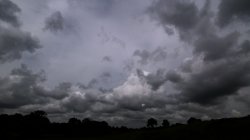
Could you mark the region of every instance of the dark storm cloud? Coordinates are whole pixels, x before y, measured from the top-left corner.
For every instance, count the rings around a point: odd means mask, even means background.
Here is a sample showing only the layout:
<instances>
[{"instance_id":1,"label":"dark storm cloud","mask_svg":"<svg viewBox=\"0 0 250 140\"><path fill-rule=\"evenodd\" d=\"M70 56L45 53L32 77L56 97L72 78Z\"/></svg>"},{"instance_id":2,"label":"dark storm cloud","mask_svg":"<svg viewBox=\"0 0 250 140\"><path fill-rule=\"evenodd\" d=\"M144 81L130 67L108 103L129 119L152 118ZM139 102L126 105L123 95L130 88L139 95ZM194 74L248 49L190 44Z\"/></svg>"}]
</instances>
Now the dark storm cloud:
<instances>
[{"instance_id":1,"label":"dark storm cloud","mask_svg":"<svg viewBox=\"0 0 250 140\"><path fill-rule=\"evenodd\" d=\"M210 104L218 104L221 98L237 94L238 91L243 88L250 85L249 72L250 65L249 56L249 49L250 45L248 40L245 40L239 43L239 39L240 33L234 32L223 37L213 36L201 38L195 42L195 47L194 53L203 54L204 57L202 62L203 64L203 69L198 72L192 69L191 65L193 60L190 60L190 63L187 63L188 68L188 72L191 72L188 79L181 79L177 82L173 82L178 86L181 93L185 97L187 102L193 102L205 105Z\"/></svg>"},{"instance_id":2,"label":"dark storm cloud","mask_svg":"<svg viewBox=\"0 0 250 140\"><path fill-rule=\"evenodd\" d=\"M57 85L52 91L43 92L45 93L44 96L51 97L51 98L59 100L64 98L68 96L69 93L72 86L72 84L68 82L62 82L64 83L59 83L58 87Z\"/></svg>"},{"instance_id":3,"label":"dark storm cloud","mask_svg":"<svg viewBox=\"0 0 250 140\"><path fill-rule=\"evenodd\" d=\"M143 71L139 69L137 69L137 73L140 78L144 79L147 83L148 84L150 85L153 91L155 91L159 89L162 85L166 84L167 81L169 81L173 83L177 83L182 81L183 80L180 74L175 71L168 71L167 73L165 69L159 69L154 73L150 73L146 75L145 75Z\"/></svg>"},{"instance_id":4,"label":"dark storm cloud","mask_svg":"<svg viewBox=\"0 0 250 140\"><path fill-rule=\"evenodd\" d=\"M19 27L19 21L16 15L16 13L21 11L19 7L15 4L12 2L8 0L1 0L0 3L0 21L2 20L3 21L7 23L7 25L4 25L4 24L0 22L0 61L2 63L8 61L10 61L21 58L23 52L28 52L32 53L33 52L37 49L41 47L37 39L34 38L30 33L22 31ZM14 25L12 26L7 26L9 25Z\"/></svg>"},{"instance_id":5,"label":"dark storm cloud","mask_svg":"<svg viewBox=\"0 0 250 140\"><path fill-rule=\"evenodd\" d=\"M152 90L156 90L167 81L166 74L165 75L165 70L161 69L159 69L155 72L157 73L151 73L147 75L146 74L145 76L141 70L137 70L138 75L140 75L144 76L144 77L149 85L151 85L152 89Z\"/></svg>"},{"instance_id":6,"label":"dark storm cloud","mask_svg":"<svg viewBox=\"0 0 250 140\"><path fill-rule=\"evenodd\" d=\"M181 76L175 71L169 71L166 76L166 78L170 81L174 83L177 83L183 80Z\"/></svg>"},{"instance_id":7,"label":"dark storm cloud","mask_svg":"<svg viewBox=\"0 0 250 140\"><path fill-rule=\"evenodd\" d=\"M152 62L157 62L165 60L167 57L167 55L166 48L162 47L159 47L157 48L151 52L145 49L143 50L138 50L134 51L133 56L135 56L139 57L139 58L138 62L143 65L149 64L147 63L154 61Z\"/></svg>"},{"instance_id":8,"label":"dark storm cloud","mask_svg":"<svg viewBox=\"0 0 250 140\"><path fill-rule=\"evenodd\" d=\"M235 60L233 61L226 61L216 64L211 64L214 66L208 66L202 71L198 73L194 73L185 81L180 82L178 85L181 91L181 94L186 97L188 101L204 104L216 103L215 101L221 97L236 94L238 90L244 87L249 86L250 82L250 62L247 60L241 62L241 60Z\"/></svg>"},{"instance_id":9,"label":"dark storm cloud","mask_svg":"<svg viewBox=\"0 0 250 140\"><path fill-rule=\"evenodd\" d=\"M5 28L0 26L0 61L3 62L10 61L21 58L23 52L28 52L32 53L33 52L37 49L41 47L37 39L34 38L30 33L21 31L20 29L9 27L11 28Z\"/></svg>"},{"instance_id":10,"label":"dark storm cloud","mask_svg":"<svg viewBox=\"0 0 250 140\"><path fill-rule=\"evenodd\" d=\"M65 98L69 97L69 93L71 93L72 85L71 83L65 82L61 83L53 89L52 90L48 89L47 89L41 85L46 80L45 76L45 72L43 71L37 73L33 73L30 69L28 69L26 65L21 65L21 67L19 68L13 69L10 75L6 77L0 79L0 108L3 109L15 109L25 107L25 106L34 107L38 109L41 108L48 110L54 110L55 112L59 109L63 109L63 106L54 103L61 101ZM55 104L51 106L51 104Z\"/></svg>"},{"instance_id":11,"label":"dark storm cloud","mask_svg":"<svg viewBox=\"0 0 250 140\"><path fill-rule=\"evenodd\" d=\"M46 80L45 76L45 72L43 71L37 73L33 73L30 69L28 69L26 65L21 65L21 67L19 68L13 69L10 75L6 77L0 79L0 108L3 109L14 109L21 108L27 106L34 107L38 109L43 108L47 110L54 110L55 112L59 109L63 109L63 106L59 104L53 104L61 101L65 98L67 98L71 95L69 95L72 91L72 84L67 82L60 83L60 84L53 89L52 90L48 89L47 89L41 85ZM52 103L55 107L51 106Z\"/></svg>"},{"instance_id":12,"label":"dark storm cloud","mask_svg":"<svg viewBox=\"0 0 250 140\"><path fill-rule=\"evenodd\" d=\"M138 69L137 70L137 74L140 78L145 80L146 81L148 85L150 85L153 91L157 91L158 89L169 81L170 82L178 84L178 83L183 81L184 80L181 75L177 72L173 70L171 70L167 72L166 71L165 69L159 69L154 73L150 73L145 75L145 74L142 70Z\"/></svg>"},{"instance_id":13,"label":"dark storm cloud","mask_svg":"<svg viewBox=\"0 0 250 140\"><path fill-rule=\"evenodd\" d=\"M121 85L115 88L111 91L105 93L97 89L82 87L68 83L59 84L54 90L46 90L38 85L45 80L42 73L33 74L26 66L23 66L19 69L12 70L12 81L18 81L15 83L11 83L11 80L7 78L10 82L6 82L6 79L0 79L1 89L1 100L0 107L5 109L12 108L20 108L17 110L26 112L30 110L31 111L35 109L42 109L52 114L58 113L66 115L72 115L81 113L80 117L90 117L96 119L104 119L114 125L120 125L123 123L127 125L136 127L144 125L145 120L152 116L156 116L160 119L164 119L168 118L172 121L180 121L191 115L201 117L202 112L208 114L212 110L207 108L205 109L201 106L183 103L179 105L178 101L172 97L165 94L159 93L152 91L150 86L145 81L146 77L139 74L132 75ZM164 72L159 70L155 75L164 77ZM9 87L7 92L3 87ZM13 86L16 90L11 90ZM15 91L13 95L9 93ZM183 107L187 108L183 112ZM152 78L149 74L148 79ZM9 86L3 85L10 83ZM191 106L188 108L185 106ZM130 124L132 122L135 124Z\"/></svg>"},{"instance_id":14,"label":"dark storm cloud","mask_svg":"<svg viewBox=\"0 0 250 140\"><path fill-rule=\"evenodd\" d=\"M238 32L234 32L222 37L218 37L216 34L208 36L199 38L200 39L196 40L194 46L195 46L194 53L201 54L205 55L204 56L204 61L212 61L228 57L232 56L235 50L234 50L237 44L238 39L240 35Z\"/></svg>"},{"instance_id":15,"label":"dark storm cloud","mask_svg":"<svg viewBox=\"0 0 250 140\"><path fill-rule=\"evenodd\" d=\"M189 59L188 59L184 60L184 61L180 66L180 70L185 73L189 73L192 72L192 68L193 62L195 60Z\"/></svg>"},{"instance_id":16,"label":"dark storm cloud","mask_svg":"<svg viewBox=\"0 0 250 140\"><path fill-rule=\"evenodd\" d=\"M179 33L180 37L181 40L188 41L195 38L200 35L208 34L209 33L214 31L213 27L211 27L210 22L211 12L209 11L210 7L210 2L211 1L207 0L206 1L204 5L201 9L198 9L195 3L188 0L187 1L175 0L158 0L153 3L151 7L149 7L149 11L152 18L157 20L165 29L165 30L169 35L173 34L175 30Z\"/></svg>"},{"instance_id":17,"label":"dark storm cloud","mask_svg":"<svg viewBox=\"0 0 250 140\"><path fill-rule=\"evenodd\" d=\"M245 40L239 47L240 48L237 53L237 54L241 54L246 55L250 53L250 41L249 40Z\"/></svg>"},{"instance_id":18,"label":"dark storm cloud","mask_svg":"<svg viewBox=\"0 0 250 140\"><path fill-rule=\"evenodd\" d=\"M187 102L192 102L202 104L210 104L217 103L218 99L232 95L235 95L240 89L249 85L249 49L249 41L247 40L239 42L242 34L238 32L232 32L225 35L222 34L221 30L216 29L216 26L213 22L214 17L212 16L210 6L210 1L206 1L203 7L199 10L195 4L190 1L159 0L154 2L152 6L150 7L151 15L155 19L159 21L163 27L167 26L168 30L173 26L179 34L182 41L188 42L193 48L194 58L203 60L199 62L203 67L200 71L194 70L192 66L195 61L194 60L190 60L181 66L182 71L189 73L188 78L181 78L179 74L170 72L167 74L168 80L176 84L176 85L180 91L180 101L183 96ZM250 13L246 9L248 1L231 1L224 0L220 5L218 20L222 23L227 22L236 15L238 19L246 16Z\"/></svg>"},{"instance_id":19,"label":"dark storm cloud","mask_svg":"<svg viewBox=\"0 0 250 140\"><path fill-rule=\"evenodd\" d=\"M44 29L47 30L51 31L52 32L58 32L64 29L65 27L64 22L65 22L63 17L60 11L57 11L53 13L47 18L46 17L45 23L45 25Z\"/></svg>"},{"instance_id":20,"label":"dark storm cloud","mask_svg":"<svg viewBox=\"0 0 250 140\"><path fill-rule=\"evenodd\" d=\"M171 26L173 26L179 31L184 33L189 32L189 30L194 28L198 22L199 18L198 11L199 13L199 11L195 4L189 1L173 0L158 0L153 3L149 10L154 18L158 20L163 26L168 34L172 34L174 31Z\"/></svg>"},{"instance_id":21,"label":"dark storm cloud","mask_svg":"<svg viewBox=\"0 0 250 140\"><path fill-rule=\"evenodd\" d=\"M22 65L21 68L16 69L12 70L11 75L8 77L2 79L1 82L0 89L1 93L0 104L0 108L17 108L24 105L33 104L38 103L36 104L47 102L47 99L44 98L38 95L42 91L43 91L39 85L39 83L43 82L45 80L44 73L45 72L42 72L35 74L30 71L25 65Z\"/></svg>"},{"instance_id":22,"label":"dark storm cloud","mask_svg":"<svg viewBox=\"0 0 250 140\"><path fill-rule=\"evenodd\" d=\"M118 62L124 56L126 68L130 74L127 78L122 77L123 82L116 80L120 78L115 73L121 69L113 70L116 66L103 70L101 65L93 68L92 62L83 62L90 73L80 70L87 79L93 78L90 82L82 81L87 84L75 84L68 82L62 82L53 88L46 87L44 72L33 72L25 66L13 70L10 75L0 78L0 110L6 110L22 112L27 112L39 109L49 112L49 116L58 115L60 119L78 116L81 118L88 117L99 120L103 119L114 125L143 126L148 118L155 117L160 120L167 119L173 122L185 122L188 117L195 117L208 119L229 116L227 111L231 112L234 107L225 107L232 102L227 99L238 97L234 100L247 104L249 98L247 94L249 90L245 91L244 95L240 94L242 89L250 86L250 42L241 38L243 33L221 29L213 22L214 18L210 8L210 2L207 0L204 5L199 5L195 2L186 0L155 0L150 8L150 13L165 29L169 34L176 32L180 36L180 40L188 44L189 48L185 48L188 52L184 54L180 51L178 59L186 59L179 68L176 64L180 60L168 61L171 56L170 46L179 46L174 35L169 47L165 43L170 40L160 39L165 35L154 31L162 28L154 28L146 19L138 25L144 27L138 30L134 24L134 17L129 16L129 21L119 14L113 12L113 6L120 1L110 0L69 0L61 2L56 1L57 5L47 0L45 5L50 5L46 9L63 11L66 15L58 11L50 15L45 22L45 29L52 32L68 33L69 27L73 27L72 20L80 27L77 37L69 38L64 42L65 38L54 38L42 37L48 32L41 32L42 42L49 46L44 51L43 59L51 65L45 67L48 71L52 67L64 78L64 71L75 72L71 67L58 70L57 65L64 64L64 59L73 56L71 61L66 60L72 65L77 66L82 57L94 58L106 67L107 66L99 61L108 62ZM0 48L0 60L4 62L20 58L23 52L32 52L40 46L30 34L23 31L16 25L14 20L5 20L0 18ZM107 28L108 33L102 28L102 32L97 37L104 38L104 42L111 41L127 50L122 57L115 52L107 50L108 54L97 53L96 48L98 41L90 42L97 39L92 36L97 34L99 26ZM53 54L51 58L47 59L47 51L51 52L50 46L59 43L66 44L59 54ZM39 9L40 12L33 14L28 19L24 13L22 21L28 22L38 15L44 17L43 13L50 13ZM140 30L149 29L149 37L141 34ZM113 33L122 34L122 38L126 38L127 44L117 37ZM18 23L17 12L8 12ZM165 46L167 47L141 48L149 44L153 46ZM114 8L120 10L125 14L130 8L120 8ZM34 23L30 29L40 27L40 23ZM134 38L133 33L138 31L139 36ZM74 48L68 51L68 43ZM133 4L132 0L122 6ZM153 65L160 61L161 66ZM54 79L53 73L51 75L48 79ZM131 54L133 50L133 58L128 58ZM87 37L86 41L78 39ZM131 33L131 26L135 31ZM189 54L193 49L193 56ZM26 7L33 6L35 2ZM139 68L136 72L134 67ZM144 71L144 68L150 72ZM123 64L117 66L122 67Z\"/></svg>"},{"instance_id":23,"label":"dark storm cloud","mask_svg":"<svg viewBox=\"0 0 250 140\"><path fill-rule=\"evenodd\" d=\"M247 22L247 24L250 20L250 1L248 0L221 0L221 2L219 6L219 11L217 16L217 20L218 24L220 27L224 27L228 25L234 21L240 21Z\"/></svg>"},{"instance_id":24,"label":"dark storm cloud","mask_svg":"<svg viewBox=\"0 0 250 140\"><path fill-rule=\"evenodd\" d=\"M11 24L11 25L15 26L19 26L20 24L20 23L16 15L17 13L21 11L21 9L14 3L9 0L0 0L0 18L1 20Z\"/></svg>"},{"instance_id":25,"label":"dark storm cloud","mask_svg":"<svg viewBox=\"0 0 250 140\"><path fill-rule=\"evenodd\" d=\"M173 25L178 29L183 30L188 30L191 28L193 28L197 22L198 18L197 11L198 13L198 10L195 4L190 2L183 1L177 0L160 0L158 1L153 3L153 5L151 9L152 12L157 15L161 22L168 24Z\"/></svg>"}]
</instances>

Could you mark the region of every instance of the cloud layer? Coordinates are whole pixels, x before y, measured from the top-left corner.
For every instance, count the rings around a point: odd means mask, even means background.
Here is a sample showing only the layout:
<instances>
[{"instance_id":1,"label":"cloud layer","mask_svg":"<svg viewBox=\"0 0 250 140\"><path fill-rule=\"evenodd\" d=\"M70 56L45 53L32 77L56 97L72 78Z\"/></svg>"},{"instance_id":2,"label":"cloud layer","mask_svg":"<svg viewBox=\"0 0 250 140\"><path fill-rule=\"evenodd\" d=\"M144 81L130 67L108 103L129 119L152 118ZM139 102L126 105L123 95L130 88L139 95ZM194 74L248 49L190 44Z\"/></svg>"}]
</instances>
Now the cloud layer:
<instances>
[{"instance_id":1,"label":"cloud layer","mask_svg":"<svg viewBox=\"0 0 250 140\"><path fill-rule=\"evenodd\" d=\"M2 63L8 61L10 61L21 58L23 52L33 52L37 49L41 47L37 39L33 38L33 37L30 33L22 31L19 27L20 23L17 16L16 16L18 12L21 12L21 10L17 5L12 2L8 0L1 0L0 3L0 54L0 62Z\"/></svg>"},{"instance_id":2,"label":"cloud layer","mask_svg":"<svg viewBox=\"0 0 250 140\"><path fill-rule=\"evenodd\" d=\"M245 32L249 23L249 5L247 0L223 0L216 2L207 0L201 1L165 0L125 1L109 0L104 2L99 0L89 1L69 0L36 2L32 1L24 2L13 0L0 0L0 66L6 69L0 70L0 113L20 112L24 113L38 109L47 111L51 119L55 121L62 121L73 116L83 118L88 117L99 120L105 120L114 125L127 125L131 127L143 126L147 118L154 117L160 120L169 119L172 123L179 122L184 122L190 117L196 117L206 119L244 115L248 114L249 103L250 65L250 47L249 34Z\"/></svg>"}]
</instances>

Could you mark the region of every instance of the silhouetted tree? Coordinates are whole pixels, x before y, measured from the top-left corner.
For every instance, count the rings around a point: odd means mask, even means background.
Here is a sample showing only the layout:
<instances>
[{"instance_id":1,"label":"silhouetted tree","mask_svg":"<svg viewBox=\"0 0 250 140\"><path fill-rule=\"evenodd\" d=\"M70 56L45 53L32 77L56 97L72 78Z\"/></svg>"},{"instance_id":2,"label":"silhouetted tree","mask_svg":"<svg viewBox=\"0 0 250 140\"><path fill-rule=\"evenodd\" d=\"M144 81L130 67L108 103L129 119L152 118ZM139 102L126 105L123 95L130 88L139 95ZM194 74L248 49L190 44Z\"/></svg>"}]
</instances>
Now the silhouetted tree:
<instances>
[{"instance_id":1,"label":"silhouetted tree","mask_svg":"<svg viewBox=\"0 0 250 140\"><path fill-rule=\"evenodd\" d=\"M157 126L157 120L153 118L149 118L151 119L148 119L147 123L147 127L149 127L154 128L152 127Z\"/></svg>"},{"instance_id":2,"label":"silhouetted tree","mask_svg":"<svg viewBox=\"0 0 250 140\"><path fill-rule=\"evenodd\" d=\"M82 124L87 125L89 125L90 124L92 120L88 118L86 118L82 120Z\"/></svg>"},{"instance_id":3,"label":"silhouetted tree","mask_svg":"<svg viewBox=\"0 0 250 140\"><path fill-rule=\"evenodd\" d=\"M34 111L27 115L18 114L14 114L10 115L4 114L0 115L0 137L3 139L15 139L19 138L36 139L63 139L66 137L69 139L74 138L85 139L103 139L102 135L103 136L108 139L108 138L115 139L121 139L120 136L127 136L132 139L134 138L139 140L152 139L163 139L167 138L175 140L178 139L190 139L194 140L199 139L205 140L222 139L238 139L249 140L250 116L243 117L237 118L226 118L203 121L192 117L186 122L189 124L181 124L179 123L173 124L167 129L163 129L159 128L155 129L147 129L146 127L139 129L135 129L124 127L110 127L107 122L103 121L97 121L86 118L82 122L78 119L74 118L69 119L68 123L49 123L46 112L42 111ZM157 124L157 120L153 118L150 118L147 123L148 128L154 128ZM162 126L165 127L169 126L168 120L162 120Z\"/></svg>"},{"instance_id":4,"label":"silhouetted tree","mask_svg":"<svg viewBox=\"0 0 250 140\"><path fill-rule=\"evenodd\" d=\"M47 113L46 112L41 110L37 110L37 111L32 112L31 111L30 116L32 116L40 118L46 118L47 117Z\"/></svg>"},{"instance_id":5,"label":"silhouetted tree","mask_svg":"<svg viewBox=\"0 0 250 140\"><path fill-rule=\"evenodd\" d=\"M32 112L29 114L25 116L25 119L26 123L27 123L34 126L35 124L38 128L40 124L41 126L42 124L42 126L50 124L50 121L47 117L47 113L44 111L38 110L33 112Z\"/></svg>"},{"instance_id":6,"label":"silhouetted tree","mask_svg":"<svg viewBox=\"0 0 250 140\"><path fill-rule=\"evenodd\" d=\"M165 127L165 128L170 126L170 124L168 120L163 120L162 122L162 126Z\"/></svg>"},{"instance_id":7,"label":"silhouetted tree","mask_svg":"<svg viewBox=\"0 0 250 140\"><path fill-rule=\"evenodd\" d=\"M187 124L193 124L202 122L201 119L196 119L198 118L190 117L192 118L188 119Z\"/></svg>"},{"instance_id":8,"label":"silhouetted tree","mask_svg":"<svg viewBox=\"0 0 250 140\"><path fill-rule=\"evenodd\" d=\"M76 118L70 118L68 122L69 124L74 125L80 125L81 123L82 122L78 119Z\"/></svg>"},{"instance_id":9,"label":"silhouetted tree","mask_svg":"<svg viewBox=\"0 0 250 140\"><path fill-rule=\"evenodd\" d=\"M105 129L110 128L110 127L106 121L100 121L102 122L92 120L88 118L86 118L82 120L82 122L83 126L89 129Z\"/></svg>"},{"instance_id":10,"label":"silhouetted tree","mask_svg":"<svg viewBox=\"0 0 250 140\"><path fill-rule=\"evenodd\" d=\"M23 115L17 113L8 117L11 119L11 124L9 124L16 127L14 128L18 128L17 129L23 125L23 123L22 125L24 118L23 120Z\"/></svg>"}]
</instances>

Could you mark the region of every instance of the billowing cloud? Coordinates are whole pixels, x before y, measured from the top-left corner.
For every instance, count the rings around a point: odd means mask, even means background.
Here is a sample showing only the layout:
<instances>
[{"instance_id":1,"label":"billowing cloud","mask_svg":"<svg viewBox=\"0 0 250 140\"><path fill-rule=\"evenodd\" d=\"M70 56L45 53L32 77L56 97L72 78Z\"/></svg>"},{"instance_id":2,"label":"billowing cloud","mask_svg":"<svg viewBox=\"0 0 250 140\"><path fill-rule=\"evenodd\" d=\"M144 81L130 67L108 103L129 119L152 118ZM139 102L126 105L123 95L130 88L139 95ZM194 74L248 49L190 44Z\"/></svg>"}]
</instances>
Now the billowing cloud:
<instances>
[{"instance_id":1,"label":"billowing cloud","mask_svg":"<svg viewBox=\"0 0 250 140\"><path fill-rule=\"evenodd\" d=\"M149 9L149 12L153 19L155 19L164 27L166 32L170 35L174 33L175 31L180 34L179 35L181 40L188 41L192 40L200 36L201 35L203 36L208 35L214 31L214 27L211 24L211 20L212 14L210 10L209 12L210 6L210 2L211 1L207 0L201 9L198 9L197 5L189 0L185 1L177 0L156 0ZM185 11L187 12L182 12Z\"/></svg>"},{"instance_id":2,"label":"billowing cloud","mask_svg":"<svg viewBox=\"0 0 250 140\"><path fill-rule=\"evenodd\" d=\"M17 13L21 11L21 10L16 4L9 0L1 0L0 3L0 20L5 21L5 22L9 23L14 26L19 26L20 24L20 23L17 17Z\"/></svg>"},{"instance_id":3,"label":"billowing cloud","mask_svg":"<svg viewBox=\"0 0 250 140\"><path fill-rule=\"evenodd\" d=\"M178 122L184 122L190 117L206 119L245 115L249 113L250 61L249 62L250 48L249 34L245 32L247 27L238 25L242 22L248 23L248 17L247 2L242 0L238 1L224 0L218 2L207 0L202 1L186 0L140 0L136 1L132 0L121 1L113 0L46 0L42 2L34 1L0 0L0 59L1 63L0 78L0 113L27 112L38 110L45 110L53 121L64 121L70 117L89 118L108 121L112 125L125 125L135 127L145 126L145 121L152 116L160 120L167 119L173 123ZM42 49L35 55L30 54L40 47ZM20 63L25 63L21 67L17 68ZM223 28L231 24L230 28ZM39 72L40 68L45 70Z\"/></svg>"},{"instance_id":4,"label":"billowing cloud","mask_svg":"<svg viewBox=\"0 0 250 140\"><path fill-rule=\"evenodd\" d=\"M43 98L41 98L39 94L42 94L42 90L39 84L45 80L44 73L45 72L42 72L35 74L30 71L25 65L22 65L21 68L16 69L12 70L11 75L2 79L1 78L0 92L1 90L0 107L3 108L17 108L24 105L33 104L37 104L46 102L48 101Z\"/></svg>"},{"instance_id":5,"label":"billowing cloud","mask_svg":"<svg viewBox=\"0 0 250 140\"><path fill-rule=\"evenodd\" d=\"M202 72L194 73L190 76L191 77L186 79L186 81L181 81L179 85L182 93L182 95L186 97L188 101L196 102L202 104L216 103L216 99L234 94L237 94L238 90L244 87L249 86L250 78L249 68L250 64L248 60L240 62L242 61L236 60L234 61L228 61L222 62L215 64L211 64L212 66L207 65Z\"/></svg>"},{"instance_id":6,"label":"billowing cloud","mask_svg":"<svg viewBox=\"0 0 250 140\"><path fill-rule=\"evenodd\" d=\"M229 34L224 37L218 37L217 35L213 35L206 37L202 37L199 39L195 41L195 48L194 53L201 54L205 55L204 56L204 61L214 61L214 60L226 58L234 55L237 43L240 34L236 32L234 32Z\"/></svg>"},{"instance_id":7,"label":"billowing cloud","mask_svg":"<svg viewBox=\"0 0 250 140\"><path fill-rule=\"evenodd\" d=\"M159 0L154 3L152 7L150 7L151 14L165 27L166 25L169 29L172 25L179 35L181 40L187 42L193 49L193 58L187 61L183 64L180 67L183 72L189 72L183 78L179 77L179 74L170 73L168 74L169 80L175 84L180 92L180 96L183 96L187 102L193 102L201 104L210 104L217 103L218 99L232 95L235 95L240 89L249 85L249 74L248 70L249 64L249 53L246 48L248 48L248 40L242 41L242 33L235 31L225 34L225 32L217 28L214 22L214 18L211 13L210 1L206 1L202 8L198 9L196 3L189 1L170 1L172 0L165 1ZM222 18L226 8L230 9L234 7L239 10L236 11L228 12L229 17L224 16L229 20L232 16L237 16L238 12L242 10L242 14L246 15L247 12L243 6L244 1L237 2L225 1L220 4L219 15ZM200 63L194 67L193 62L196 61ZM237 7L232 3L238 3ZM190 11L188 12L181 12L183 11ZM224 21L227 19L220 19Z\"/></svg>"},{"instance_id":8,"label":"billowing cloud","mask_svg":"<svg viewBox=\"0 0 250 140\"><path fill-rule=\"evenodd\" d=\"M19 26L20 23L18 18L16 14L22 10L17 6L17 5L12 2L8 0L1 0L0 3L0 61L1 63L21 58L23 52L33 52L37 49L41 47L37 39L34 38L29 32L25 32L20 29ZM1 22L2 21L3 21L7 23L7 25Z\"/></svg>"},{"instance_id":9,"label":"billowing cloud","mask_svg":"<svg viewBox=\"0 0 250 140\"><path fill-rule=\"evenodd\" d=\"M55 87L52 91L48 92L48 91L44 93L47 93L45 96L51 97L55 99L62 99L67 96L68 96L69 93L71 89L72 85L71 83L67 82L62 82L64 83L59 83L59 85Z\"/></svg>"},{"instance_id":10,"label":"billowing cloud","mask_svg":"<svg viewBox=\"0 0 250 140\"><path fill-rule=\"evenodd\" d=\"M41 47L37 39L34 38L30 33L22 31L19 29L11 27L7 28L1 27L1 24L0 26L0 62L13 61L11 60L19 59L22 57L22 53L24 52L28 52L32 53L33 52L37 49Z\"/></svg>"},{"instance_id":11,"label":"billowing cloud","mask_svg":"<svg viewBox=\"0 0 250 140\"><path fill-rule=\"evenodd\" d=\"M160 21L161 22L166 24L173 25L179 30L182 30L187 31L191 28L192 28L197 24L198 20L198 9L194 3L188 1L172 0L160 0L154 2L152 8L151 6L150 10L154 15L156 19L157 17ZM168 29L170 30L167 30L169 34L170 33L173 32L169 27ZM185 11L187 12L182 12Z\"/></svg>"},{"instance_id":12,"label":"billowing cloud","mask_svg":"<svg viewBox=\"0 0 250 140\"><path fill-rule=\"evenodd\" d=\"M157 73L151 73L137 69L137 74L143 79L151 86L152 90L156 90L161 86L168 80L165 73L165 70L161 69L159 69L155 72Z\"/></svg>"},{"instance_id":13,"label":"billowing cloud","mask_svg":"<svg viewBox=\"0 0 250 140\"><path fill-rule=\"evenodd\" d=\"M219 11L217 15L217 22L220 27L224 27L235 21L240 21L244 22L249 23L250 17L250 2L247 0L237 0L239 1L231 0L221 0L221 2L219 6Z\"/></svg>"}]
</instances>

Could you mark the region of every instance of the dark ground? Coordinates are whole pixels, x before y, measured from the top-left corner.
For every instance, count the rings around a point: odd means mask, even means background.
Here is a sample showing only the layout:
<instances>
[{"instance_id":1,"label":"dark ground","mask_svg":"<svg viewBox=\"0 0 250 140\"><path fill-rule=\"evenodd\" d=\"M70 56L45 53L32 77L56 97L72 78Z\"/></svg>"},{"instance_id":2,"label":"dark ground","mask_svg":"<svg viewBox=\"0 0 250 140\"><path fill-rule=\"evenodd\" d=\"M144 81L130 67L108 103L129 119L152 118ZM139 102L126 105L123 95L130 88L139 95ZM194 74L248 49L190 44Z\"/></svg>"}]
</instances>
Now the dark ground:
<instances>
[{"instance_id":1,"label":"dark ground","mask_svg":"<svg viewBox=\"0 0 250 140\"><path fill-rule=\"evenodd\" d=\"M10 115L0 115L0 138L4 140L9 139L18 139L47 140L118 140L159 140L163 139L170 140L181 140L185 139L198 140L232 140L250 140L250 116L243 117L239 118L233 118L203 121L193 118L188 120L187 124L174 124L170 126L166 125L165 127L154 127L154 125L149 128L131 129L124 127L117 128L111 127L105 122L100 122L89 119L85 119L81 121L75 118L71 118L67 123L51 123L47 118L45 112L39 111L24 116L20 114Z\"/></svg>"}]
</instances>

